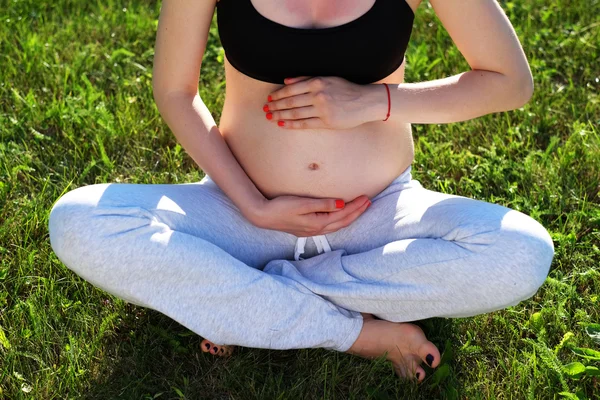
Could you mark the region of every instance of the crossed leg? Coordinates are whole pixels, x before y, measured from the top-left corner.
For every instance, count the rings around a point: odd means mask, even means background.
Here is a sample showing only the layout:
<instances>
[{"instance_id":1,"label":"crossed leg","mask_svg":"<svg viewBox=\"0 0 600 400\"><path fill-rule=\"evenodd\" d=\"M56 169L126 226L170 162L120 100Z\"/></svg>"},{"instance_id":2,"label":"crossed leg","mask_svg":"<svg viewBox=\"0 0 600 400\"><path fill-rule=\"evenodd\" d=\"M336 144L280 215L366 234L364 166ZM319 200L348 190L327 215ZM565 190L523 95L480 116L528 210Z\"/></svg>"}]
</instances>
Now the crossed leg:
<instances>
[{"instance_id":1,"label":"crossed leg","mask_svg":"<svg viewBox=\"0 0 600 400\"><path fill-rule=\"evenodd\" d=\"M263 268L268 274L284 276L302 284L312 292L343 308L377 316L384 321L376 321L380 331L400 332L398 325L387 325L383 322L400 323L435 317L468 317L503 309L530 298L545 281L554 255L552 238L541 224L527 215L500 205L424 189L417 180L390 186L372 200L372 206L349 226L326 236L332 251L298 261L272 260ZM396 342L405 357L391 356L392 362L401 359L409 365L398 367L398 374L409 375L411 371L424 375L418 364L430 354L437 363L439 355L427 353L437 351L425 341L421 331L403 325L403 338L413 337L417 345Z\"/></svg>"},{"instance_id":2,"label":"crossed leg","mask_svg":"<svg viewBox=\"0 0 600 400\"><path fill-rule=\"evenodd\" d=\"M553 255L552 240L539 223L523 214L497 205L425 190L414 185L390 187L373 199L373 205L351 225L327 236L333 251L299 261L292 261L296 237L283 232L262 229L252 226L214 183L204 182L199 184L161 185L101 184L76 189L63 196L53 207L49 223L51 245L65 265L91 283L124 300L159 311L206 338L212 353L229 354L231 349L219 347L213 342L259 348L284 349L319 347L346 352L361 351L368 357L383 348L372 345L373 332L388 332L388 349L394 351L394 341L411 341L408 369L398 371L407 375L422 371L418 365L432 354L435 367L439 361L439 353L420 331L404 332L405 322L432 317L468 316L503 308L531 296L544 281ZM382 320L373 320L365 314L374 314Z\"/></svg>"}]
</instances>

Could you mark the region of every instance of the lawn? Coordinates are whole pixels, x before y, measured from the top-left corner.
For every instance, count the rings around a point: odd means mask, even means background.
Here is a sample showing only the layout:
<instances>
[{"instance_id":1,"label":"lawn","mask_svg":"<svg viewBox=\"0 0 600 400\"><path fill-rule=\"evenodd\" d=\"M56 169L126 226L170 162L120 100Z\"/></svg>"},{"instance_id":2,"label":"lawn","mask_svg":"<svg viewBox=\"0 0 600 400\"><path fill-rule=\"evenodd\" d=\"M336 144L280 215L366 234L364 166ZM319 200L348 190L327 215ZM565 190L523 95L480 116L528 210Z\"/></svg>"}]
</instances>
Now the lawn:
<instances>
[{"instance_id":1,"label":"lawn","mask_svg":"<svg viewBox=\"0 0 600 400\"><path fill-rule=\"evenodd\" d=\"M430 189L493 202L524 212L542 223L553 236L556 252L548 279L534 297L508 309L471 318L455 319L435 318L419 322L443 354L443 364L420 385L398 381L389 363L318 349L279 351L238 347L230 359L215 358L199 349L202 338L160 313L128 304L80 279L57 259L49 244L47 226L49 211L60 195L79 186L105 182L176 183L199 181L204 175L176 141L154 105L151 82L155 35L161 3L148 0L99 1L0 0L0 399L180 399L397 399L600 399L600 391L600 37L600 0L517 0L500 2L520 37L533 73L536 91L528 104L517 110L487 115L470 121L441 125L413 125L416 155L412 176ZM438 79L470 69L425 0L418 10L407 58L406 83ZM199 82L200 94L218 123L224 96L223 54L214 20Z\"/></svg>"}]
</instances>

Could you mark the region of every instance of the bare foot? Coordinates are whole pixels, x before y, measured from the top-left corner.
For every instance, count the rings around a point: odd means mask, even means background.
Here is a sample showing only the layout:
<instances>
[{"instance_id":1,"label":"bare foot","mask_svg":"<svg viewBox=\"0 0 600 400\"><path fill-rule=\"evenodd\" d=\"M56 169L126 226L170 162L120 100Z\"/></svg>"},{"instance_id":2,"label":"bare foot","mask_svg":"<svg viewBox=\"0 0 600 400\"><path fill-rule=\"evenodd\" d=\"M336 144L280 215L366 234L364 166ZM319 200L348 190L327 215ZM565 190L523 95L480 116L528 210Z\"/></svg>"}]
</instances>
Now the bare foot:
<instances>
[{"instance_id":1,"label":"bare foot","mask_svg":"<svg viewBox=\"0 0 600 400\"><path fill-rule=\"evenodd\" d=\"M413 324L405 323L395 323L384 320L377 320L370 314L363 314L363 327L358 338L347 352L359 356L372 359L382 356L387 352L386 359L392 362L397 375L402 378L416 378L419 383L425 378L425 370L419 365L424 361L433 368L437 367L441 360L440 352L435 345L427 339L421 328Z\"/></svg>"},{"instance_id":2,"label":"bare foot","mask_svg":"<svg viewBox=\"0 0 600 400\"><path fill-rule=\"evenodd\" d=\"M208 352L214 355L223 356L231 356L232 353L235 346L229 345L218 345L214 344L206 339L201 342L200 346L203 352Z\"/></svg>"}]
</instances>

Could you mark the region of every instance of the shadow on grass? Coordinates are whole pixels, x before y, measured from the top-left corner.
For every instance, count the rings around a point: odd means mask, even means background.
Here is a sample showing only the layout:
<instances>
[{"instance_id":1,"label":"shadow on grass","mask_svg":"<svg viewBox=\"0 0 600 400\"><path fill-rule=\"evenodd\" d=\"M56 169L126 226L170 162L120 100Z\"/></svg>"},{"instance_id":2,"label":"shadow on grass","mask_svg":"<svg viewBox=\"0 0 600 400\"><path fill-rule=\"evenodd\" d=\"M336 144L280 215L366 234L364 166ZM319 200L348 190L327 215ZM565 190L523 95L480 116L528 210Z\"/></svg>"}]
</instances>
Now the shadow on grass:
<instances>
[{"instance_id":1,"label":"shadow on grass","mask_svg":"<svg viewBox=\"0 0 600 400\"><path fill-rule=\"evenodd\" d=\"M459 334L452 319L437 318L413 322L424 330L430 340L438 346L443 356L443 363L448 366L448 375L436 380L433 369L423 365L429 377L420 385L400 381L394 373L390 363L382 359L370 360L347 354L320 349L278 350L255 349L236 346L232 357L224 359L201 351L199 345L202 338L163 314L153 310L125 304L124 313L111 338L107 338L95 368L95 378L88 380L89 386L82 399L135 399L171 398L206 399L265 399L276 398L329 399L364 398L381 399L404 398L453 398L452 393L461 393L454 360L448 357L447 345L457 343Z\"/></svg>"}]
</instances>

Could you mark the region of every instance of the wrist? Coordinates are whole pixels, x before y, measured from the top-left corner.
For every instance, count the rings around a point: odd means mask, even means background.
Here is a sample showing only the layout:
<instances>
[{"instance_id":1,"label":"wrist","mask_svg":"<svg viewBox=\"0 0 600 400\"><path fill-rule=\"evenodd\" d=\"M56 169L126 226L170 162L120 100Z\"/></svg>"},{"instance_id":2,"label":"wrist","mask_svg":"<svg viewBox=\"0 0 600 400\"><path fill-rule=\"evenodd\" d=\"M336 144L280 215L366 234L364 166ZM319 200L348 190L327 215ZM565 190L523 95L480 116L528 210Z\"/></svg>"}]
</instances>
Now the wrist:
<instances>
[{"instance_id":1,"label":"wrist","mask_svg":"<svg viewBox=\"0 0 600 400\"><path fill-rule=\"evenodd\" d=\"M244 203L240 210L243 216L249 221L256 226L260 227L260 224L263 219L262 214L264 207L269 200L259 192L248 201Z\"/></svg>"},{"instance_id":2,"label":"wrist","mask_svg":"<svg viewBox=\"0 0 600 400\"><path fill-rule=\"evenodd\" d=\"M364 108L364 114L365 122L372 122L385 120L388 112L389 102L386 88L384 84L370 84L365 86L365 92L364 96L366 105Z\"/></svg>"}]
</instances>

